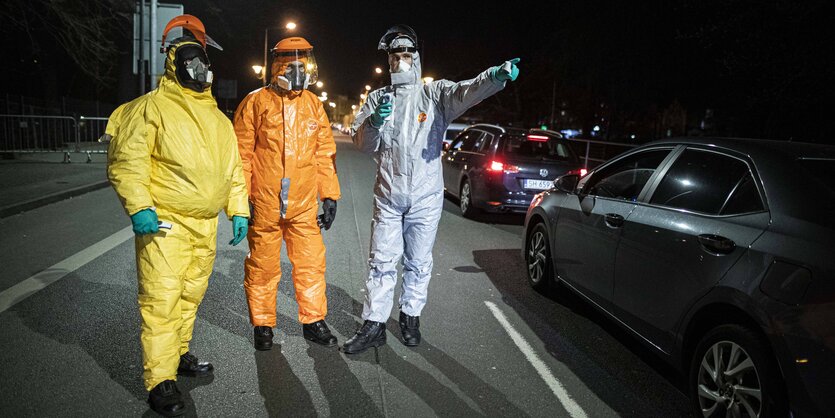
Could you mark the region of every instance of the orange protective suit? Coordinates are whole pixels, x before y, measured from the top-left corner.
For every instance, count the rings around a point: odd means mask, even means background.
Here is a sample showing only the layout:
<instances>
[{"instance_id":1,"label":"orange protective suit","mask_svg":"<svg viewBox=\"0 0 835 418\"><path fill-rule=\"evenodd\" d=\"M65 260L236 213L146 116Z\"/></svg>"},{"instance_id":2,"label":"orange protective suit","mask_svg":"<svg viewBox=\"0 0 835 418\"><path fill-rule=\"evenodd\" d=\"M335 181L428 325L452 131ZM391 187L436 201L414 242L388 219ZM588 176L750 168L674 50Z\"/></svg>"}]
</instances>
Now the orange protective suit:
<instances>
[{"instance_id":1,"label":"orange protective suit","mask_svg":"<svg viewBox=\"0 0 835 418\"><path fill-rule=\"evenodd\" d=\"M327 313L325 274L325 251L320 229L317 224L318 199L340 199L340 190L335 165L336 148L328 120L320 100L310 90L293 91L277 88L273 83L247 95L236 111L234 121L244 173L253 209L252 223L248 235L250 253L245 261L245 287L252 326L275 327L276 323L276 301L278 284L281 277L280 251L282 240L286 241L288 256L293 266L293 279L299 310L299 321L304 324L323 320ZM277 57L272 64L272 74L282 74L285 63Z\"/></svg>"}]
</instances>

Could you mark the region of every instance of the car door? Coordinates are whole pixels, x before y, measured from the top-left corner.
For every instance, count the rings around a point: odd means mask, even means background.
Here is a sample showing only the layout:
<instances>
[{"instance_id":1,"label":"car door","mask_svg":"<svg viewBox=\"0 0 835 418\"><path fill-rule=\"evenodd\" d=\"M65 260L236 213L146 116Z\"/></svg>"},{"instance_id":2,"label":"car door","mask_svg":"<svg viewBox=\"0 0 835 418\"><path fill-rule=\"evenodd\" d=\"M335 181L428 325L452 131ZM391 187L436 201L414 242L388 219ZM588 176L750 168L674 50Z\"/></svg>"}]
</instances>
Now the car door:
<instances>
[{"instance_id":1,"label":"car door","mask_svg":"<svg viewBox=\"0 0 835 418\"><path fill-rule=\"evenodd\" d=\"M752 166L744 157L714 150L689 147L680 154L639 205L627 216L615 259L614 299L616 315L661 350L668 353L673 346L675 330L679 320L688 307L717 283L769 223L769 215L765 208Z\"/></svg>"},{"instance_id":2,"label":"car door","mask_svg":"<svg viewBox=\"0 0 835 418\"><path fill-rule=\"evenodd\" d=\"M609 163L594 172L578 186L579 193L570 195L563 201L553 236L554 260L555 271L559 278L567 282L600 306L608 309L611 303L615 254L623 223L635 207L638 198L657 169L671 153L673 146L637 151Z\"/></svg>"},{"instance_id":3,"label":"car door","mask_svg":"<svg viewBox=\"0 0 835 418\"><path fill-rule=\"evenodd\" d=\"M485 132L473 129L469 129L457 137L443 160L443 171L445 187L449 193L458 196L461 176L462 171L472 157L475 149L479 146Z\"/></svg>"}]
</instances>

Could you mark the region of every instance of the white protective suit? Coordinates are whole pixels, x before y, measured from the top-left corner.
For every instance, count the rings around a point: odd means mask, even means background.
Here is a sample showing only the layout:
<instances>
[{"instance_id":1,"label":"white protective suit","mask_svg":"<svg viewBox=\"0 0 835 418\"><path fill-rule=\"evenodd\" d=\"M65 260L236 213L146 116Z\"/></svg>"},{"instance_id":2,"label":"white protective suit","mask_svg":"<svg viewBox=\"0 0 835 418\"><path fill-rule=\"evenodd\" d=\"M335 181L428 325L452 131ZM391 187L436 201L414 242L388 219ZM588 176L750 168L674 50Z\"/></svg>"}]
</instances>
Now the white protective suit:
<instances>
[{"instance_id":1,"label":"white protective suit","mask_svg":"<svg viewBox=\"0 0 835 418\"><path fill-rule=\"evenodd\" d=\"M374 192L374 207L366 298L362 315L362 319L385 323L390 316L397 277L396 264L405 256L402 294L399 301L401 311L410 316L419 316L427 300L427 291L433 263L432 250L443 205L443 182L441 160L443 134L449 123L473 106L504 88L505 82L491 78L489 68L472 79L456 83L442 79L424 85L421 79L420 56L415 52L412 66L408 73L392 73L392 85L371 92L352 125L353 141L362 151L373 155L378 168ZM378 130L373 126L369 117L378 105L381 97L388 92L393 95L393 113Z\"/></svg>"}]
</instances>

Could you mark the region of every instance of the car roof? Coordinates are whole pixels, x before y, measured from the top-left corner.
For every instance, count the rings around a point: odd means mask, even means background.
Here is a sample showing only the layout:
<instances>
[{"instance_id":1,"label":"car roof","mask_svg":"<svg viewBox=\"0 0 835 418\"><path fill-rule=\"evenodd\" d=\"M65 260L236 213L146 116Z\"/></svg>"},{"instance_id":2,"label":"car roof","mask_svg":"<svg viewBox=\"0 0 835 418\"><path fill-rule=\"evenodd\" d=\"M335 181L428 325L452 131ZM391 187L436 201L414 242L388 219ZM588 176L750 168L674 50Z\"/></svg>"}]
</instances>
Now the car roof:
<instances>
[{"instance_id":1,"label":"car roof","mask_svg":"<svg viewBox=\"0 0 835 418\"><path fill-rule=\"evenodd\" d=\"M681 144L686 145L697 145L705 147L716 147L735 151L749 156L755 159L768 158L796 159L801 158L835 158L835 146L811 143L761 139L714 137L675 137L654 141L643 145L644 147L664 144L675 145Z\"/></svg>"},{"instance_id":2,"label":"car roof","mask_svg":"<svg viewBox=\"0 0 835 418\"><path fill-rule=\"evenodd\" d=\"M494 133L503 134L513 136L521 136L530 133L536 133L551 136L558 138L564 137L558 132L547 130L532 128L534 129L528 129L516 127L506 127L493 124L480 123L467 127L470 128L476 128Z\"/></svg>"}]
</instances>

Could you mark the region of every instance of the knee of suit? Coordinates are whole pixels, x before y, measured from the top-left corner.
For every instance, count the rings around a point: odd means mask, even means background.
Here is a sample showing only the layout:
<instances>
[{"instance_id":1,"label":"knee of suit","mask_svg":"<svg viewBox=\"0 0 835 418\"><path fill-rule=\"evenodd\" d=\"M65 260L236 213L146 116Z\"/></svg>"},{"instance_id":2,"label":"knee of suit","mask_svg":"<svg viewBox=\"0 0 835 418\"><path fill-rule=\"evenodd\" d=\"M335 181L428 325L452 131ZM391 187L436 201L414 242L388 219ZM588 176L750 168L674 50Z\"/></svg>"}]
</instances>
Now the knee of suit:
<instances>
[{"instance_id":1,"label":"knee of suit","mask_svg":"<svg viewBox=\"0 0 835 418\"><path fill-rule=\"evenodd\" d=\"M412 260L406 259L404 262L404 271L410 271L415 272L421 275L427 274L431 272L433 264L433 260L431 254L426 258L418 260Z\"/></svg>"}]
</instances>

